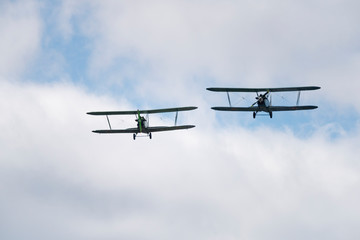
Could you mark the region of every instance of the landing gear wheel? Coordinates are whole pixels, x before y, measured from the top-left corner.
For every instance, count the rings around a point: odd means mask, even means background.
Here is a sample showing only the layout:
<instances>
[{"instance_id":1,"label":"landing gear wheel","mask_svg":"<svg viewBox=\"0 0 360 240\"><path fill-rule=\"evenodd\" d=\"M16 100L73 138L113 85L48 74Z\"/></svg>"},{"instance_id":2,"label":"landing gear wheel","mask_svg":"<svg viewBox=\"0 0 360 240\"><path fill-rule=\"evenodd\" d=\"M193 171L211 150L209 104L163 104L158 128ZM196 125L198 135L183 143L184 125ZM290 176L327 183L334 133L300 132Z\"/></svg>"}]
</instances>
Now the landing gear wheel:
<instances>
[{"instance_id":1,"label":"landing gear wheel","mask_svg":"<svg viewBox=\"0 0 360 240\"><path fill-rule=\"evenodd\" d=\"M253 112L253 117L255 120L256 114L256 112Z\"/></svg>"},{"instance_id":2,"label":"landing gear wheel","mask_svg":"<svg viewBox=\"0 0 360 240\"><path fill-rule=\"evenodd\" d=\"M149 138L152 139L152 135L153 134L149 133Z\"/></svg>"},{"instance_id":3,"label":"landing gear wheel","mask_svg":"<svg viewBox=\"0 0 360 240\"><path fill-rule=\"evenodd\" d=\"M270 118L272 118L272 112L269 112Z\"/></svg>"},{"instance_id":4,"label":"landing gear wheel","mask_svg":"<svg viewBox=\"0 0 360 240\"><path fill-rule=\"evenodd\" d=\"M136 138L136 134L134 132L133 136L133 140L137 139Z\"/></svg>"}]
</instances>

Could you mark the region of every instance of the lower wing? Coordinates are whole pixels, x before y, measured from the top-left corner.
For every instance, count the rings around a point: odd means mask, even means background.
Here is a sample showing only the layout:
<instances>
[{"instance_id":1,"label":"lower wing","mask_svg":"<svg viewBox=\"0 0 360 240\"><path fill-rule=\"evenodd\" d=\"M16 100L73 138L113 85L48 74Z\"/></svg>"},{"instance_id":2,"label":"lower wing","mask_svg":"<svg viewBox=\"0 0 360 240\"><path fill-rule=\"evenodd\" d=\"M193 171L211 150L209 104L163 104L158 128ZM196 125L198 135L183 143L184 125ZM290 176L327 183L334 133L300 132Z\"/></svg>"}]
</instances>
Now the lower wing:
<instances>
[{"instance_id":1,"label":"lower wing","mask_svg":"<svg viewBox=\"0 0 360 240\"><path fill-rule=\"evenodd\" d=\"M247 111L252 112L261 111L261 108L257 107L212 107L213 110L224 111Z\"/></svg>"},{"instance_id":2,"label":"lower wing","mask_svg":"<svg viewBox=\"0 0 360 240\"><path fill-rule=\"evenodd\" d=\"M182 125L178 126L164 126L152 127L148 127L147 130L149 132L154 132L169 131L178 130L194 128L196 126L192 125Z\"/></svg>"},{"instance_id":3,"label":"lower wing","mask_svg":"<svg viewBox=\"0 0 360 240\"><path fill-rule=\"evenodd\" d=\"M305 106L280 106L260 107L212 107L213 110L224 111L241 111L256 112L263 111L267 112L280 111L288 111L307 110L315 109L318 107L316 106L309 105Z\"/></svg>"},{"instance_id":4,"label":"lower wing","mask_svg":"<svg viewBox=\"0 0 360 240\"><path fill-rule=\"evenodd\" d=\"M104 134L121 133L137 133L138 131L138 129L136 128L130 128L126 129L119 129L103 130L95 130L92 132L97 133Z\"/></svg>"},{"instance_id":5,"label":"lower wing","mask_svg":"<svg viewBox=\"0 0 360 240\"><path fill-rule=\"evenodd\" d=\"M268 108L268 111L289 111L306 110L310 110L318 108L317 106L307 105L305 106L272 106Z\"/></svg>"},{"instance_id":6,"label":"lower wing","mask_svg":"<svg viewBox=\"0 0 360 240\"><path fill-rule=\"evenodd\" d=\"M180 126L166 126L150 127L143 129L145 133L155 132L168 131L176 130L187 129L195 127L194 125L182 125ZM136 128L129 128L127 129L117 129L99 130L95 130L92 132L97 133L104 134L123 133L137 133L140 131Z\"/></svg>"}]
</instances>

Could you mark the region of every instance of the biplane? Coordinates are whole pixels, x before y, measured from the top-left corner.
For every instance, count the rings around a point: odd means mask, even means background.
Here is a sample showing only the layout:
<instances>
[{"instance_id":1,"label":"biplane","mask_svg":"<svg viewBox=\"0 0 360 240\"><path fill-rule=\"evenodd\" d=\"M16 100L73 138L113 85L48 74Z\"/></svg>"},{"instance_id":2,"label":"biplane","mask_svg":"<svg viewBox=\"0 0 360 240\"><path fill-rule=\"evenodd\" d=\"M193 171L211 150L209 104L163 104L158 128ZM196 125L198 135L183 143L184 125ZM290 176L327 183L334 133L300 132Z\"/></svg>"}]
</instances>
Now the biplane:
<instances>
[{"instance_id":1,"label":"biplane","mask_svg":"<svg viewBox=\"0 0 360 240\"><path fill-rule=\"evenodd\" d=\"M272 119L273 114L271 113L278 111L288 111L307 110L316 109L318 106L308 105L299 106L300 95L301 91L317 90L321 87L313 86L306 86L304 87L295 87L273 88L207 88L207 90L217 92L226 92L229 104L229 107L212 107L213 110L224 111L242 111L253 112L253 118L255 118L258 112L267 112ZM256 98L255 96L256 101L249 107L233 107L231 103L229 92L256 92ZM291 92L294 91L298 91L297 101L295 106L273 106L272 103L271 93L276 92Z\"/></svg>"},{"instance_id":2,"label":"biplane","mask_svg":"<svg viewBox=\"0 0 360 240\"><path fill-rule=\"evenodd\" d=\"M110 129L102 130L94 130L91 132L103 134L122 133L133 133L133 139L135 140L137 135L140 133L145 133L151 140L152 136L152 133L155 132L170 131L174 130L189 129L195 127L194 125L181 125L177 126L178 112L183 111L188 111L193 110L198 108L192 106L188 107L171 108L159 109L147 110L125 111L109 111L93 112L89 112L86 114L95 115L100 115L104 116L105 115ZM137 128L117 129L112 129L108 115L135 115L137 124ZM170 112L176 112L175 117L175 121L174 126L157 126L149 127L149 114L162 113L167 113ZM142 114L146 114L146 117L140 115Z\"/></svg>"}]
</instances>

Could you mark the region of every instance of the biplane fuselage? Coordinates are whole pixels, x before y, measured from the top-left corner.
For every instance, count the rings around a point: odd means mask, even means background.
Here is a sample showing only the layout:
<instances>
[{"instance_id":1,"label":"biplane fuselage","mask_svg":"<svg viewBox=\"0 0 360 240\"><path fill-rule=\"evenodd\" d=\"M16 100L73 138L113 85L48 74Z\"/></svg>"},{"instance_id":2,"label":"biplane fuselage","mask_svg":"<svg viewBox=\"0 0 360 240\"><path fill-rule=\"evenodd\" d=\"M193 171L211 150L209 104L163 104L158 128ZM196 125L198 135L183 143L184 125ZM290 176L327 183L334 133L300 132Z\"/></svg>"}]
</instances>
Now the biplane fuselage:
<instances>
[{"instance_id":1,"label":"biplane fuselage","mask_svg":"<svg viewBox=\"0 0 360 240\"><path fill-rule=\"evenodd\" d=\"M136 119L134 120L138 123L137 124L138 133L149 133L148 128L148 122L145 118L141 116L141 117Z\"/></svg>"},{"instance_id":2,"label":"biplane fuselage","mask_svg":"<svg viewBox=\"0 0 360 240\"><path fill-rule=\"evenodd\" d=\"M264 94L256 97L257 101L257 102L252 105L257 104L258 108L257 110L253 112L253 117L255 118L257 113L263 111L261 112L265 112L269 113L270 118L272 118L272 111L270 107L271 107L271 103L268 99L266 95L268 94L268 92Z\"/></svg>"},{"instance_id":3,"label":"biplane fuselage","mask_svg":"<svg viewBox=\"0 0 360 240\"><path fill-rule=\"evenodd\" d=\"M267 109L270 105L270 101L266 98L257 102L258 107L262 109Z\"/></svg>"}]
</instances>

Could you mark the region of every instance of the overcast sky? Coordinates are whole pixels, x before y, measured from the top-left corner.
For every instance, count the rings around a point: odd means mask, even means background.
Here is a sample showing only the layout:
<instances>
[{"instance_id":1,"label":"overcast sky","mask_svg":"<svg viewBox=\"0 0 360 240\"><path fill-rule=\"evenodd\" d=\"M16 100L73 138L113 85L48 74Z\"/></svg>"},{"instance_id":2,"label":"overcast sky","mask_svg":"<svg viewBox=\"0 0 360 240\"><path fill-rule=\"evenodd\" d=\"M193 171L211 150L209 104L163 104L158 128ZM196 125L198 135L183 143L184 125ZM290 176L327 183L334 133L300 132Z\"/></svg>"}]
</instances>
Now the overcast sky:
<instances>
[{"instance_id":1,"label":"overcast sky","mask_svg":"<svg viewBox=\"0 0 360 240\"><path fill-rule=\"evenodd\" d=\"M0 239L210 239L360 239L360 195L360 120L360 109L357 98L360 87L360 2L353 0L304 1L188 0L136 0L132 1L110 0L19 1L1 0L0 5L0 193ZM252 117L252 113L215 112L209 108L228 104L226 94L207 92L206 87L291 87L308 85L320 86L321 90L302 93L300 103L320 106L317 110L282 113L274 113L272 120L267 116ZM180 114L179 123L197 125L194 129L153 134L153 139L140 138L133 142L131 135L97 135L91 130L108 128L106 118L86 115L87 111L108 110L126 110L173 107L198 106L198 110ZM273 105L291 105L296 103L297 93L273 95ZM231 94L233 103L240 106L249 106L255 101L254 94ZM110 117L114 127L135 127L133 118ZM163 116L151 116L149 124L172 124L174 115L167 114Z\"/></svg>"}]
</instances>

